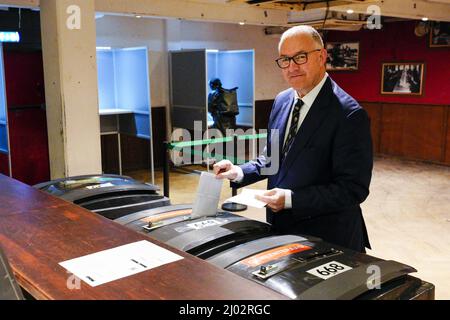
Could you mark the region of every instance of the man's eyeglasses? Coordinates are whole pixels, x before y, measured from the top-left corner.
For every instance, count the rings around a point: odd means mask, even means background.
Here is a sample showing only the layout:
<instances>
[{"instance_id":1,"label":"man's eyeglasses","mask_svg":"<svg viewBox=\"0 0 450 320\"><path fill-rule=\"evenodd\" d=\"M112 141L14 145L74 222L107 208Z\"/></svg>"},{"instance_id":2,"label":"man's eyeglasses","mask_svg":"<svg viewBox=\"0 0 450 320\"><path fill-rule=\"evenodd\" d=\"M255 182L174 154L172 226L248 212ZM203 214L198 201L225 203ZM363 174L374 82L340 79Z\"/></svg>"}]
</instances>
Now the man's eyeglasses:
<instances>
[{"instance_id":1,"label":"man's eyeglasses","mask_svg":"<svg viewBox=\"0 0 450 320\"><path fill-rule=\"evenodd\" d=\"M289 67L290 65L290 61L292 60L295 64L299 65L307 63L308 59L308 54L309 54L316 51L320 51L323 49L315 49L308 52L301 52L291 57L285 56L286 57L281 57L275 60L279 68L285 69Z\"/></svg>"}]
</instances>

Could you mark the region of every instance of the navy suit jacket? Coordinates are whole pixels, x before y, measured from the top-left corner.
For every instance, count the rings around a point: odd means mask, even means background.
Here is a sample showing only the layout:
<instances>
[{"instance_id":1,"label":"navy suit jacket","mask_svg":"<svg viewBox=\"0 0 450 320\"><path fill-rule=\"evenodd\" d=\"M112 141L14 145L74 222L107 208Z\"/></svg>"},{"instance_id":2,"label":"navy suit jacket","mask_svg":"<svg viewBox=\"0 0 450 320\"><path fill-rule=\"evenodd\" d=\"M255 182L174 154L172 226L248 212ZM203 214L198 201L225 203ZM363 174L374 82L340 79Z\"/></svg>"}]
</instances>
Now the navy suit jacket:
<instances>
[{"instance_id":1,"label":"navy suit jacket","mask_svg":"<svg viewBox=\"0 0 450 320\"><path fill-rule=\"evenodd\" d=\"M264 175L261 169L272 164L273 160L269 162L273 145L273 130L278 128L279 150L280 156L288 119L295 97L295 91L291 89L285 90L277 96L273 105L269 121L269 136L266 148L267 156L262 155L256 159L241 166L244 173L244 180L234 186L241 187L268 178L268 189L277 188L292 189L292 209L287 209L274 213L267 209L267 220L278 233L302 234L319 237L326 241L362 252L370 245L360 206L368 195L373 163L372 147L369 118L365 110L349 95L328 77L300 127L293 143L285 159L281 162L277 173L269 176Z\"/></svg>"}]
</instances>

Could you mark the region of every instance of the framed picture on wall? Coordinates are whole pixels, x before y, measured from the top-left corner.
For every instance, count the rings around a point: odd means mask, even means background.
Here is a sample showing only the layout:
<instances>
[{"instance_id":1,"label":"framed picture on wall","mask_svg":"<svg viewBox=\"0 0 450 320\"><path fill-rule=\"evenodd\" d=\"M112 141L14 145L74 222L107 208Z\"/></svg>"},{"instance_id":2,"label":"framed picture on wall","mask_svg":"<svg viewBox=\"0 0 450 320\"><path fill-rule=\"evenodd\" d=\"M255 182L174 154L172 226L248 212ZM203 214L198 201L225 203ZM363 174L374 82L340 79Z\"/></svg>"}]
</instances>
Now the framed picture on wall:
<instances>
[{"instance_id":1,"label":"framed picture on wall","mask_svg":"<svg viewBox=\"0 0 450 320\"><path fill-rule=\"evenodd\" d=\"M429 46L432 47L450 47L450 23L448 22L433 22L431 25L430 31Z\"/></svg>"},{"instance_id":2,"label":"framed picture on wall","mask_svg":"<svg viewBox=\"0 0 450 320\"><path fill-rule=\"evenodd\" d=\"M409 95L421 95L423 90L423 84L425 63L420 62L395 62L391 63L382 63L382 72L381 93L384 94Z\"/></svg>"},{"instance_id":3,"label":"framed picture on wall","mask_svg":"<svg viewBox=\"0 0 450 320\"><path fill-rule=\"evenodd\" d=\"M326 48L328 55L327 59L326 66L327 71L353 71L358 70L359 58L359 42L331 42L326 44Z\"/></svg>"}]
</instances>

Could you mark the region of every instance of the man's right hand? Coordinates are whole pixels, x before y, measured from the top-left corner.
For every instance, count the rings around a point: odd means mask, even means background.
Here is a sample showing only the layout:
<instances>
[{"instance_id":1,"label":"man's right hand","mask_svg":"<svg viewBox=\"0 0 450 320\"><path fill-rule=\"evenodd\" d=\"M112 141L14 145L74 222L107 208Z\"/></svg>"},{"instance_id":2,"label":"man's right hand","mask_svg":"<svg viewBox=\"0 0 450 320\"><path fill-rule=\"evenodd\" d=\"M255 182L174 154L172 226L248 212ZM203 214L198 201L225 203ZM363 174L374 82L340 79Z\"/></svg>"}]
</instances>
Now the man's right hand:
<instances>
[{"instance_id":1,"label":"man's right hand","mask_svg":"<svg viewBox=\"0 0 450 320\"><path fill-rule=\"evenodd\" d=\"M217 179L225 179L234 180L236 179L238 175L238 171L237 166L233 165L230 160L222 160L213 165L213 171L216 176Z\"/></svg>"}]
</instances>

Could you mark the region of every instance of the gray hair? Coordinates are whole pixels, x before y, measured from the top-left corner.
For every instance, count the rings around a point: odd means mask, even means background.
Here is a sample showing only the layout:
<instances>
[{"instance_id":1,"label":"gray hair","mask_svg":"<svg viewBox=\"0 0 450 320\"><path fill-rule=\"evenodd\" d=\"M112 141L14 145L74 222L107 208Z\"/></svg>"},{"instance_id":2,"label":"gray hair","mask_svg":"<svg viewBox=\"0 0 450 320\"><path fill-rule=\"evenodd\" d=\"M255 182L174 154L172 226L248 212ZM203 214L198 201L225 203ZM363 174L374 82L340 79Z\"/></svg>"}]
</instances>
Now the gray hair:
<instances>
[{"instance_id":1,"label":"gray hair","mask_svg":"<svg viewBox=\"0 0 450 320\"><path fill-rule=\"evenodd\" d=\"M300 26L295 26L285 31L282 35L279 42L278 49L280 50L282 44L286 39L290 38L295 37L301 34L306 34L310 36L313 40L317 44L321 47L319 48L324 48L324 44L321 36L318 31L314 28L310 26L306 25L298 25Z\"/></svg>"}]
</instances>

